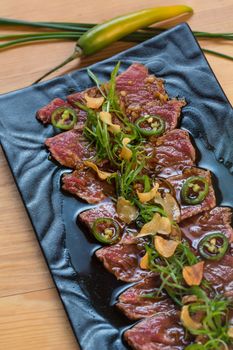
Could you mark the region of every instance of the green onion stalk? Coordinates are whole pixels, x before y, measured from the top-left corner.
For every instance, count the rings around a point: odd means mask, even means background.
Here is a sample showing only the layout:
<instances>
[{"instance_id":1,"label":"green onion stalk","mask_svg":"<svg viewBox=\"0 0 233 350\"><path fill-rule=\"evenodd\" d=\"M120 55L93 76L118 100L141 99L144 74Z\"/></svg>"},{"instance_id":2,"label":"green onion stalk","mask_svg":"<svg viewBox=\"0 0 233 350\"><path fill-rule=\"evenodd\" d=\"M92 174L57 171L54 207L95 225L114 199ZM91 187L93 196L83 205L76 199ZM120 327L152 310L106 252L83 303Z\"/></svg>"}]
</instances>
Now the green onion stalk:
<instances>
[{"instance_id":1,"label":"green onion stalk","mask_svg":"<svg viewBox=\"0 0 233 350\"><path fill-rule=\"evenodd\" d=\"M0 46L0 50L29 43L45 41L66 40L76 41L74 52L60 64L52 69L37 80L38 82L45 77L75 59L79 60L83 57L94 54L115 41L122 41L139 43L149 39L167 30L163 28L151 28L150 25L179 16L186 14L192 15L193 11L190 7L183 5L177 5L175 6L168 6L145 9L114 18L100 24L86 23L54 22L36 22L12 19L4 18L0 18L0 26L4 26L31 27L46 30L45 32L1 35L0 40L4 41ZM199 40L206 39L217 39L229 41L233 41L233 33L211 33L199 31L193 31L194 36ZM232 56L212 50L203 48L204 52L226 59L233 60Z\"/></svg>"},{"instance_id":2,"label":"green onion stalk","mask_svg":"<svg viewBox=\"0 0 233 350\"><path fill-rule=\"evenodd\" d=\"M66 59L60 64L49 71L36 81L37 82L58 69L75 59L79 60L83 57L91 55L116 41L120 41L140 43L157 35L166 30L163 28L156 28L148 27L152 24L173 18L185 14L191 15L193 12L192 8L182 5L159 7L146 9L114 18L107 21L101 24L85 23L55 22L34 22L4 18L0 18L0 27L10 26L39 28L47 32L0 35L0 40L5 42L0 44L0 50L29 43L41 41L67 40L76 41L75 49L71 56ZM211 33L199 31L193 31L194 36L198 39L217 39L231 41L233 40L233 33ZM203 49L204 52L228 59L233 60L232 56L228 55L208 49Z\"/></svg>"}]
</instances>

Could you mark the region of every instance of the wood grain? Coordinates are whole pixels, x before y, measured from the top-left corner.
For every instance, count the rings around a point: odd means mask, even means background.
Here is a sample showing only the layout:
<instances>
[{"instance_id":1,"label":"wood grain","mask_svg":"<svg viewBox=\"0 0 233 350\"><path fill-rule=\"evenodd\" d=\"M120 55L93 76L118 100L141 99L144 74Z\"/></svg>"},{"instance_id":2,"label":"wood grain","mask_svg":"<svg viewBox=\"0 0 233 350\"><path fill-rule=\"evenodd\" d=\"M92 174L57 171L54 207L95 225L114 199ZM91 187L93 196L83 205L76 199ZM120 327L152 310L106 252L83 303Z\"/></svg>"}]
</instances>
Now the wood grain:
<instances>
[{"instance_id":1,"label":"wood grain","mask_svg":"<svg viewBox=\"0 0 233 350\"><path fill-rule=\"evenodd\" d=\"M62 311L61 313L62 307L57 292L53 289L49 289L45 290L40 290L32 292L24 293L8 297L2 297L0 307L1 307L0 320L0 331L1 337L0 339L1 349L77 349L76 341L74 338L66 317Z\"/></svg>"},{"instance_id":2,"label":"wood grain","mask_svg":"<svg viewBox=\"0 0 233 350\"><path fill-rule=\"evenodd\" d=\"M0 350L6 350L77 350L78 346L73 335L67 318L54 286L25 210L6 161L1 150L0 155L0 235L1 239L0 266ZM121 13L151 6L177 4L181 1L169 0L145 0L141 1L109 0L91 0L84 2L80 0L53 0L49 1L41 0L1 0L1 16L5 17L31 20L60 21L98 22ZM66 43L39 43L1 52L0 57L0 94L29 85L38 77L71 53L74 44L70 42ZM188 21L193 30L197 30L217 32L233 31L232 25L233 5L232 0L186 0L186 4L194 7L195 13ZM231 103L233 103L233 63L207 54L208 60ZM109 56L130 46L132 44L116 44L84 62L84 66ZM233 46L217 40L211 41L199 41L203 47L224 52L233 55ZM76 63L74 62L58 73L60 74L76 68ZM8 33L13 30L0 30Z\"/></svg>"}]
</instances>

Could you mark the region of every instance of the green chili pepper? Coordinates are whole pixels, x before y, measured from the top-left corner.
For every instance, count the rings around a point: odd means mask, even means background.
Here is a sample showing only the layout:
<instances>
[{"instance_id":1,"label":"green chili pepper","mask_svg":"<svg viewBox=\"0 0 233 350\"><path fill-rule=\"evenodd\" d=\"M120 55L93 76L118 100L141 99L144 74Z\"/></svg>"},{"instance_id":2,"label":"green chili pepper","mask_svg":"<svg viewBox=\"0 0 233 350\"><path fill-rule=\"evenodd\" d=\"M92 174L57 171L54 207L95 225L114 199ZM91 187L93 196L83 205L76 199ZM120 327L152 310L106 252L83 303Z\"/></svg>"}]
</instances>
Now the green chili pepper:
<instances>
[{"instance_id":1,"label":"green chili pepper","mask_svg":"<svg viewBox=\"0 0 233 350\"><path fill-rule=\"evenodd\" d=\"M110 218L108 218L102 217L104 218L99 218L94 221L92 228L92 232L96 239L100 242L106 244L112 244L116 243L119 239L120 235L120 228L118 223L114 220Z\"/></svg>"},{"instance_id":2,"label":"green chili pepper","mask_svg":"<svg viewBox=\"0 0 233 350\"><path fill-rule=\"evenodd\" d=\"M59 107L52 113L51 120L53 126L60 129L65 130L69 130L73 128L77 121L77 117L76 113L73 109L65 107Z\"/></svg>"},{"instance_id":3,"label":"green chili pepper","mask_svg":"<svg viewBox=\"0 0 233 350\"><path fill-rule=\"evenodd\" d=\"M215 233L209 234L204 237L199 243L198 248L200 255L204 258L208 260L220 260L225 254L229 246L229 242L227 238L223 233L217 232Z\"/></svg>"},{"instance_id":4,"label":"green chili pepper","mask_svg":"<svg viewBox=\"0 0 233 350\"><path fill-rule=\"evenodd\" d=\"M181 197L182 201L186 204L194 205L199 204L205 199L208 194L209 188L208 180L203 177L197 176L193 176L189 178L188 178L183 185L181 191Z\"/></svg>"},{"instance_id":5,"label":"green chili pepper","mask_svg":"<svg viewBox=\"0 0 233 350\"><path fill-rule=\"evenodd\" d=\"M78 45L82 48L84 55L89 55L94 53L100 50L123 37L131 33L140 28L148 26L154 23L158 22L186 13L192 13L193 11L190 7L182 5L177 5L175 6L171 6L151 8L142 10L132 13L117 17L103 23L94 27L83 35L78 41Z\"/></svg>"},{"instance_id":6,"label":"green chili pepper","mask_svg":"<svg viewBox=\"0 0 233 350\"><path fill-rule=\"evenodd\" d=\"M116 41L141 28L147 27L154 23L166 20L180 15L186 13L191 13L194 11L190 7L183 5L176 5L174 6L169 6L152 8L146 9L114 18L91 28L80 37L76 44L74 53L60 64L45 74L34 83L36 83L43 79L43 78L77 58L91 55L104 48Z\"/></svg>"},{"instance_id":7,"label":"green chili pepper","mask_svg":"<svg viewBox=\"0 0 233 350\"><path fill-rule=\"evenodd\" d=\"M163 119L159 116L155 115L156 116L147 115L146 116L139 118L135 123L140 133L141 134L145 136L158 136L162 134L165 130L165 123Z\"/></svg>"}]
</instances>

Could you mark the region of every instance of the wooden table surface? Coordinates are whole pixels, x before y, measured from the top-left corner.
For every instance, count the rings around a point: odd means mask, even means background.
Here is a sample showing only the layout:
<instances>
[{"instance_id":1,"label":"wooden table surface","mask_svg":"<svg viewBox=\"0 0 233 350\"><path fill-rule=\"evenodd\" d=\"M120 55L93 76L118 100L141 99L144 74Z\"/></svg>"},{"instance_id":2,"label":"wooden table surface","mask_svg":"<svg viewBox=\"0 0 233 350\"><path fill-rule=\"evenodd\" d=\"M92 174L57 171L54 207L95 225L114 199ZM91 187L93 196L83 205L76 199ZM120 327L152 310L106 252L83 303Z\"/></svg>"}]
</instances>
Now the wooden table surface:
<instances>
[{"instance_id":1,"label":"wooden table surface","mask_svg":"<svg viewBox=\"0 0 233 350\"><path fill-rule=\"evenodd\" d=\"M58 296L42 254L9 169L1 150L0 157L0 248L0 350L77 350L78 347L67 318ZM147 7L177 4L182 2L174 0L143 0L139 1L113 0L91 0L87 1L75 0L1 0L1 17L5 17L32 20L51 21L84 22L95 23L123 13ZM0 94L27 86L43 73L66 57L72 51L73 42L66 43L39 43L1 52L0 57ZM188 0L184 2L194 8L195 14L187 21L193 30L197 30L217 32L232 32L233 0ZM231 103L233 103L233 62L207 55L208 60ZM220 41L207 41L201 40L202 47L218 50L233 55L233 45ZM129 44L116 44L84 62L87 65L108 56L129 46ZM62 70L61 73L76 68L74 61L68 68Z\"/></svg>"}]
</instances>

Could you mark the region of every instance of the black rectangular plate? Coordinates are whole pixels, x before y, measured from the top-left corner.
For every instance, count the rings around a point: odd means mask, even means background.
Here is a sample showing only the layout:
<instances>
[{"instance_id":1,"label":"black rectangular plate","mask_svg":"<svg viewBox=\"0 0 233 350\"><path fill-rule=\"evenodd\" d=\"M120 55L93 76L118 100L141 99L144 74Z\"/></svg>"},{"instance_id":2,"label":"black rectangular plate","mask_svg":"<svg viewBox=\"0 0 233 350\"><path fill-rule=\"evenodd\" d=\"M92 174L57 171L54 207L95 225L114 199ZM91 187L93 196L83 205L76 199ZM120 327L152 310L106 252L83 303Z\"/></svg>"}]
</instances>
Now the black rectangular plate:
<instances>
[{"instance_id":1,"label":"black rectangular plate","mask_svg":"<svg viewBox=\"0 0 233 350\"><path fill-rule=\"evenodd\" d=\"M51 272L81 348L85 350L122 350L128 348L122 339L122 332L133 324L115 309L114 303L119 292L128 286L118 281L98 263L93 256L93 251L98 247L76 223L76 219L79 212L89 207L60 191L60 178L65 169L50 162L43 141L54 134L52 126L44 127L35 119L35 112L56 97L64 98L73 91L82 91L93 84L86 72L86 68L50 81L0 96L0 134L2 146L8 161ZM186 24L182 24L156 37L100 63L95 64L90 68L103 80L108 80L110 73L118 60L122 61L120 71L124 71L131 63L136 61L148 66L150 72L165 79L167 91L170 97L185 97L188 105L183 109L181 127L190 131L198 147L200 155L199 165L213 170L219 205L233 205L233 110L210 68L189 28Z\"/></svg>"}]
</instances>

